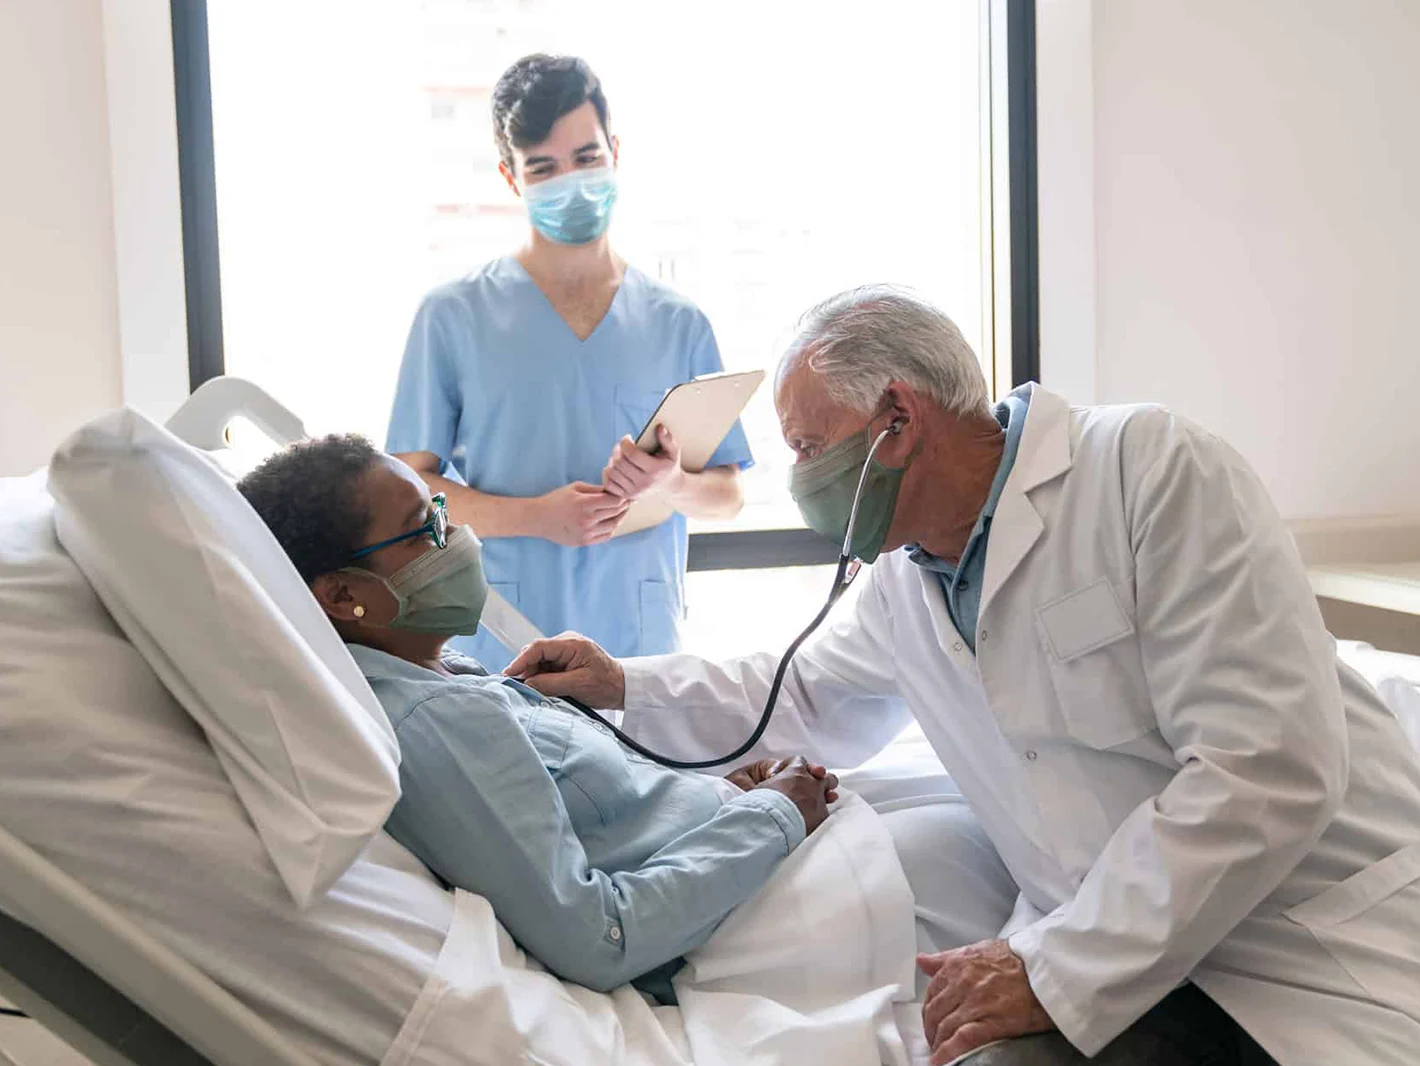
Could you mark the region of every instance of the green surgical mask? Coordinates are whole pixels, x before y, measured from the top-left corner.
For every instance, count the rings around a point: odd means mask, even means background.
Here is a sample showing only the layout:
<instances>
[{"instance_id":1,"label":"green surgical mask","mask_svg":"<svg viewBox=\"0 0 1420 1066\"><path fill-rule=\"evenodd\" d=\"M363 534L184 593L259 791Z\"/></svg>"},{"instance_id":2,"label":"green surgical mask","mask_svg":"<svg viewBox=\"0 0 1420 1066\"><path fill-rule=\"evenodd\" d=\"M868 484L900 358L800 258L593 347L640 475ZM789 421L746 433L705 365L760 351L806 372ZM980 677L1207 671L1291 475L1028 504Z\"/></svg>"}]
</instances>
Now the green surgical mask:
<instances>
[{"instance_id":1,"label":"green surgical mask","mask_svg":"<svg viewBox=\"0 0 1420 1066\"><path fill-rule=\"evenodd\" d=\"M481 558L481 543L467 525L450 528L446 548L433 547L387 578L364 571L384 583L400 606L389 627L425 633L449 635L471 635L476 632L489 592Z\"/></svg>"},{"instance_id":2,"label":"green surgical mask","mask_svg":"<svg viewBox=\"0 0 1420 1066\"><path fill-rule=\"evenodd\" d=\"M806 523L811 529L841 545L844 541L860 479L864 483L848 554L867 563L873 562L880 554L891 524L902 479L916 452L916 448L903 468L888 468L870 456L875 437L870 425L826 450L822 455L792 467L789 489Z\"/></svg>"}]
</instances>

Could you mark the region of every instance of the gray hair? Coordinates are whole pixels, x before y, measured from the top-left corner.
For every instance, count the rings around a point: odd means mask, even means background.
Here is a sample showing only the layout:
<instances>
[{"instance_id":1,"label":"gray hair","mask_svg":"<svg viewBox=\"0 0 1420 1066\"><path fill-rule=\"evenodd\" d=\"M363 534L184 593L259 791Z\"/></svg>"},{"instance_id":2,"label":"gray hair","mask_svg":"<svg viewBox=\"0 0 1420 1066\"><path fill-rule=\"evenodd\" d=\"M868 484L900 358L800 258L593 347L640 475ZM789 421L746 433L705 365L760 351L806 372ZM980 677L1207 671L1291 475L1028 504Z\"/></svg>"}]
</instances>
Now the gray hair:
<instances>
[{"instance_id":1,"label":"gray hair","mask_svg":"<svg viewBox=\"0 0 1420 1066\"><path fill-rule=\"evenodd\" d=\"M977 358L956 325L944 312L907 290L889 285L868 285L842 292L813 307L800 319L795 337L779 363L775 390L801 361L821 376L830 398L860 413L874 412L891 381L902 381L930 395L945 411L960 415L990 411L988 386Z\"/></svg>"}]
</instances>

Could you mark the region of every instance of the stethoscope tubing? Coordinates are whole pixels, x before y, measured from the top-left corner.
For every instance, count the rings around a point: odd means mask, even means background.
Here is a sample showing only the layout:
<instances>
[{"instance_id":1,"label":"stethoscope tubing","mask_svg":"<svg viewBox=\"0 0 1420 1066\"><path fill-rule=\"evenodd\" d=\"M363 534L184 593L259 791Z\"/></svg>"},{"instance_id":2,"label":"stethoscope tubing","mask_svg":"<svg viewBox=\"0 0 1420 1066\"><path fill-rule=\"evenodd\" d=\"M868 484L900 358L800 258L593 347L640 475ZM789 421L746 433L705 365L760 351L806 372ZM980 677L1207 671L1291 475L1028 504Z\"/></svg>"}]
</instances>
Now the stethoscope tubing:
<instances>
[{"instance_id":1,"label":"stethoscope tubing","mask_svg":"<svg viewBox=\"0 0 1420 1066\"><path fill-rule=\"evenodd\" d=\"M871 463L879 447L888 436L900 432L901 423L896 421L877 436L864 462L853 499L844 539L831 590L825 602L808 627L796 637L779 660L763 710L755 728L746 740L732 752L717 758L697 760L678 760L654 751L636 741L598 712L579 700L568 697L566 701L582 713L605 727L628 749L667 768L682 770L703 770L723 766L743 757L757 745L769 726L785 678L794 656L802 645L819 627L856 577L860 567L852 552L852 541L860 505Z\"/></svg>"}]
</instances>

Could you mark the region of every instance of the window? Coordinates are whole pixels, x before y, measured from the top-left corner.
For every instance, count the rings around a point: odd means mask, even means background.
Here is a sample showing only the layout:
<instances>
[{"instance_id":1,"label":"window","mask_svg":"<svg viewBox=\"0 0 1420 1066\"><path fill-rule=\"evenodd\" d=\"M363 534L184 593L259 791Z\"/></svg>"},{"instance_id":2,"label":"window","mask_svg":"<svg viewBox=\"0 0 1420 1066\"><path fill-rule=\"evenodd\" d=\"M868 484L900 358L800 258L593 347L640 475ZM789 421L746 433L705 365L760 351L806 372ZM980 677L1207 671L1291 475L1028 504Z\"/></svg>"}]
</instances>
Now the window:
<instances>
[{"instance_id":1,"label":"window","mask_svg":"<svg viewBox=\"0 0 1420 1066\"><path fill-rule=\"evenodd\" d=\"M497 172L489 115L492 84L511 61L534 50L582 54L604 82L622 152L614 244L630 262L688 294L710 316L728 369L771 368L801 311L832 292L871 280L907 284L949 310L999 385L1031 365L1033 335L1019 325L1034 303L1007 285L1033 286L1031 4L1025 0L706 0L671 4L652 0L212 0L173 6L186 208L215 196L214 218L186 212L194 377L223 371L253 379L301 414L311 431L357 430L380 442L411 314L425 291L519 245L526 217ZM744 414L757 464L745 477L747 507L730 526L696 525L691 555L717 566L754 565L767 533L802 524L785 489L789 465L766 384ZM806 572L759 574L785 588L785 608L807 620L821 594ZM804 534L785 534L779 561L806 564L833 553ZM689 592L692 632L709 622L710 591L693 580ZM715 551L704 532L727 529L748 535L718 538ZM204 129L213 146L203 174Z\"/></svg>"}]
</instances>

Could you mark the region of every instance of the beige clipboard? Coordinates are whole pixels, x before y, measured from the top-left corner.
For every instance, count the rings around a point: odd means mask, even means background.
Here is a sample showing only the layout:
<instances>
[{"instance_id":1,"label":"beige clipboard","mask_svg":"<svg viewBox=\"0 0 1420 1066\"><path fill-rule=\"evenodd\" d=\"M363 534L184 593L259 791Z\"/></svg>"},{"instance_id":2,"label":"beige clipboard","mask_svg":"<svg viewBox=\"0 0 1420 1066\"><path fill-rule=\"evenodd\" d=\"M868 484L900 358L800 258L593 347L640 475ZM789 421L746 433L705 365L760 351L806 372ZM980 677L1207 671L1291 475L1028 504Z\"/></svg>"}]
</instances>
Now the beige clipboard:
<instances>
[{"instance_id":1,"label":"beige clipboard","mask_svg":"<svg viewBox=\"0 0 1420 1066\"><path fill-rule=\"evenodd\" d=\"M675 386L668 391L636 440L637 447L649 453L657 449L656 426L664 424L681 444L681 468L689 472L701 472L729 432L766 375L763 370L707 374ZM613 536L621 536L649 528L667 520L674 514L674 509L660 500L641 499L633 502Z\"/></svg>"}]
</instances>

